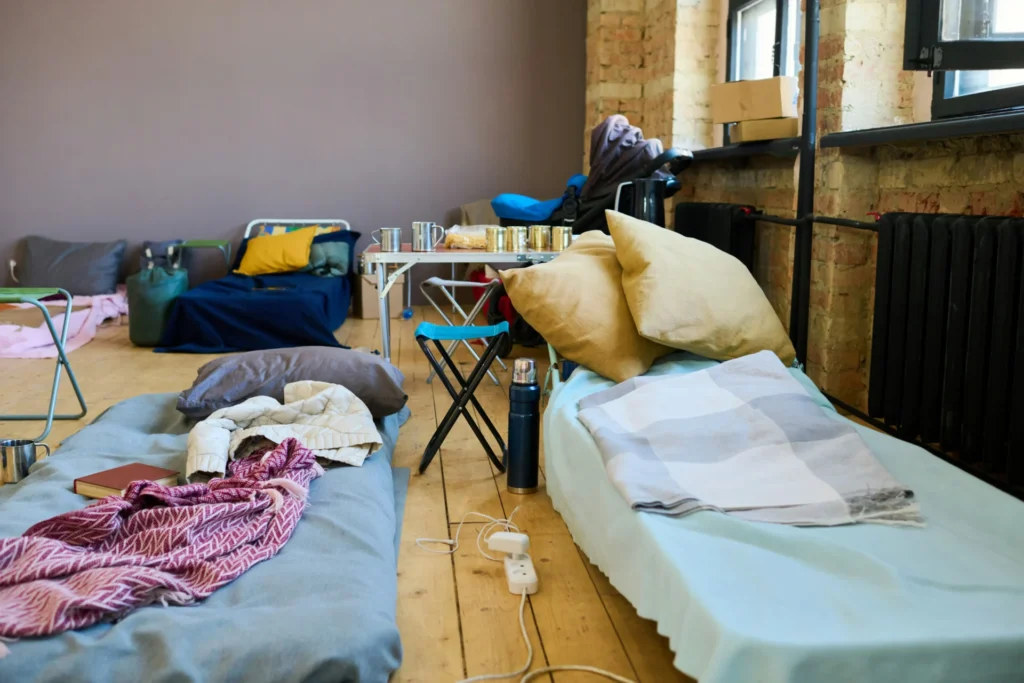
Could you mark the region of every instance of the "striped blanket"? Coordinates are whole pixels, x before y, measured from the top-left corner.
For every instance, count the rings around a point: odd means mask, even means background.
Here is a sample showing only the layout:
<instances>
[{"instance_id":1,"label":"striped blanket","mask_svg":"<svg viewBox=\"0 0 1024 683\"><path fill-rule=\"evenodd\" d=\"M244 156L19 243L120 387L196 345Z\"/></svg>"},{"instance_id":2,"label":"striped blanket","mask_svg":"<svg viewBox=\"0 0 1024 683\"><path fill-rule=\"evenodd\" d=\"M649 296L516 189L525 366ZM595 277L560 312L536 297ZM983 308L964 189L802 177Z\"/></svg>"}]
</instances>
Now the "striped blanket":
<instances>
[{"instance_id":1,"label":"striped blanket","mask_svg":"<svg viewBox=\"0 0 1024 683\"><path fill-rule=\"evenodd\" d=\"M688 374L636 378L580 400L579 418L595 439L612 482L634 509L677 516L707 509L722 511L753 521L826 526L865 522L921 526L922 521L912 492L889 475L848 422L828 416L772 352L765 351Z\"/></svg>"},{"instance_id":2,"label":"striped blanket","mask_svg":"<svg viewBox=\"0 0 1024 683\"><path fill-rule=\"evenodd\" d=\"M145 481L133 482L122 496L107 497L90 506L36 524L18 538L0 539L0 636L9 638L49 635L119 617L139 607L156 602L167 604L189 604L208 596L256 564L277 554L292 534L302 514L310 482L324 473L313 453L291 438L272 449L230 463L229 476L202 484L168 487Z\"/></svg>"}]
</instances>

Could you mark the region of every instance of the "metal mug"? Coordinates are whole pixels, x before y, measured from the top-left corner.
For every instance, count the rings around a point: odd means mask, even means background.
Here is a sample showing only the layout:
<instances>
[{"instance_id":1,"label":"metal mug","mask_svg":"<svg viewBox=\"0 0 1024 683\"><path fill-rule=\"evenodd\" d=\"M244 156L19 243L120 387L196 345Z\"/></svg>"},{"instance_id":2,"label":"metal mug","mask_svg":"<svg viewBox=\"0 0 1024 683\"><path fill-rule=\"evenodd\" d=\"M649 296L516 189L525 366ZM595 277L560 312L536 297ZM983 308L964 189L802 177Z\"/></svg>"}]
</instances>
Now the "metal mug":
<instances>
[{"instance_id":1,"label":"metal mug","mask_svg":"<svg viewBox=\"0 0 1024 683\"><path fill-rule=\"evenodd\" d=\"M44 443L38 443L24 439L11 439L7 440L0 440L0 466L2 466L2 482L7 483L16 483L28 476L30 467L36 462L36 448L43 447L46 451L46 455L50 456L50 450L48 445Z\"/></svg>"},{"instance_id":2,"label":"metal mug","mask_svg":"<svg viewBox=\"0 0 1024 683\"><path fill-rule=\"evenodd\" d=\"M528 230L526 226L507 226L506 231L505 245L508 252L523 252L527 251L529 243L528 238Z\"/></svg>"},{"instance_id":3,"label":"metal mug","mask_svg":"<svg viewBox=\"0 0 1024 683\"><path fill-rule=\"evenodd\" d=\"M506 236L504 228L497 226L487 226L485 231L486 239L486 252L502 252L506 251Z\"/></svg>"},{"instance_id":4,"label":"metal mug","mask_svg":"<svg viewBox=\"0 0 1024 683\"><path fill-rule=\"evenodd\" d=\"M371 232L371 238L375 243L380 245L380 252L400 252L402 240L402 228L392 227L380 228ZM375 235L380 232L380 238L379 241Z\"/></svg>"},{"instance_id":5,"label":"metal mug","mask_svg":"<svg viewBox=\"0 0 1024 683\"><path fill-rule=\"evenodd\" d=\"M412 251L417 252L425 252L434 251L435 247L445 239L445 228L435 223L427 221L428 222L412 222ZM434 233L435 229L441 231L435 240Z\"/></svg>"},{"instance_id":6,"label":"metal mug","mask_svg":"<svg viewBox=\"0 0 1024 683\"><path fill-rule=\"evenodd\" d=\"M572 228L568 226L553 226L551 229L551 251L561 252L565 250L571 245L572 239Z\"/></svg>"},{"instance_id":7,"label":"metal mug","mask_svg":"<svg viewBox=\"0 0 1024 683\"><path fill-rule=\"evenodd\" d=\"M551 233L551 227L546 225L531 225L529 228L529 245L531 249L538 251L545 251L549 249Z\"/></svg>"}]
</instances>

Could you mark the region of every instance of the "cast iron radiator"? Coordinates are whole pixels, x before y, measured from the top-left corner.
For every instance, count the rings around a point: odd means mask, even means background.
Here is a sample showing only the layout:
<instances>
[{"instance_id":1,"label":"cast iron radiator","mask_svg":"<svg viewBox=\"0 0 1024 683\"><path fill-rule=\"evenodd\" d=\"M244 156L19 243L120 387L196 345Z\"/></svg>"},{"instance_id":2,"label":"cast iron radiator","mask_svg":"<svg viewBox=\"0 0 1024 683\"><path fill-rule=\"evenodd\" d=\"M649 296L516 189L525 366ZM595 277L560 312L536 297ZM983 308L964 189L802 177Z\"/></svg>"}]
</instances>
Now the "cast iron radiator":
<instances>
[{"instance_id":1,"label":"cast iron radiator","mask_svg":"<svg viewBox=\"0 0 1024 683\"><path fill-rule=\"evenodd\" d=\"M744 205L715 203L678 203L675 209L675 231L685 236L709 243L736 257L752 272L754 264L754 224L749 218L755 211L753 207Z\"/></svg>"},{"instance_id":2,"label":"cast iron radiator","mask_svg":"<svg viewBox=\"0 0 1024 683\"><path fill-rule=\"evenodd\" d=\"M1013 485L1024 485L1024 254L1024 219L914 214L886 214L879 223L875 305L869 391L869 414L898 429L902 437L939 445L940 449Z\"/></svg>"}]
</instances>

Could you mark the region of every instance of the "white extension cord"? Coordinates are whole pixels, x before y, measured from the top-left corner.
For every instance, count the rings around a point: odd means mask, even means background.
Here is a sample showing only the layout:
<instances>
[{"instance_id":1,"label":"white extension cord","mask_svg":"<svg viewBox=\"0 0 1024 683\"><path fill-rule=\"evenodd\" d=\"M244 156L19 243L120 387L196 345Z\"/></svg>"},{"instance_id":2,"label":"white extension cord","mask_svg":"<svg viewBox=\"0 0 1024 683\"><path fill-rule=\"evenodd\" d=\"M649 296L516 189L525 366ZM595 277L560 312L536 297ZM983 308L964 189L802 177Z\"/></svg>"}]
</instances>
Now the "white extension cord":
<instances>
[{"instance_id":1,"label":"white extension cord","mask_svg":"<svg viewBox=\"0 0 1024 683\"><path fill-rule=\"evenodd\" d=\"M528 590L522 589L518 618L522 637L527 649L527 661L521 668L513 672L479 675L458 681L458 683L474 683L480 681L505 679L520 676L519 683L526 683L543 674L570 671L588 672L621 683L636 683L632 680L598 668L584 665L564 665L543 667L527 673L532 664L533 650L526 627L524 613ZM481 542L500 526L507 532L519 532L518 527L511 522L518 507L506 518L495 518L475 511L466 513L460 522L453 539L443 539L421 538L416 539L416 545L429 552L440 554L452 554L458 549L461 530L468 516L477 516L485 519L489 522L482 526L477 535L477 548L481 555L491 561L504 562L506 558L490 556L483 548ZM424 543L437 543L448 545L448 549L438 550L427 547Z\"/></svg>"}]
</instances>

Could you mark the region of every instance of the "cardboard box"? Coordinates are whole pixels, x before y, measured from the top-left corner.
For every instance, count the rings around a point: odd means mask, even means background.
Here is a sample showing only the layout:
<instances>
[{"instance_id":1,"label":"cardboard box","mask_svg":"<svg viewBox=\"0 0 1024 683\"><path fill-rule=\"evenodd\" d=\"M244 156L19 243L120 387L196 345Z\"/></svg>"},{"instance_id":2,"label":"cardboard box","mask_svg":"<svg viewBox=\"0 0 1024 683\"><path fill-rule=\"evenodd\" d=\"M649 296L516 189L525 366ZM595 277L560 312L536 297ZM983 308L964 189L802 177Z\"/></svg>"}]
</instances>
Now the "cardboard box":
<instances>
[{"instance_id":1,"label":"cardboard box","mask_svg":"<svg viewBox=\"0 0 1024 683\"><path fill-rule=\"evenodd\" d=\"M752 120L797 117L798 81L796 77L781 76L769 79L731 82L713 85L710 90L712 119L715 124L733 123Z\"/></svg>"},{"instance_id":2,"label":"cardboard box","mask_svg":"<svg viewBox=\"0 0 1024 683\"><path fill-rule=\"evenodd\" d=\"M800 133L800 118L778 118L738 122L729 126L729 139L731 143L736 143L799 137Z\"/></svg>"},{"instance_id":3,"label":"cardboard box","mask_svg":"<svg viewBox=\"0 0 1024 683\"><path fill-rule=\"evenodd\" d=\"M376 274L368 275L364 274L358 276L355 295L353 297L353 313L355 317L365 319L380 319L379 304ZM403 273L392 286L388 293L390 318L400 318L404 306L404 286L406 274Z\"/></svg>"}]
</instances>

